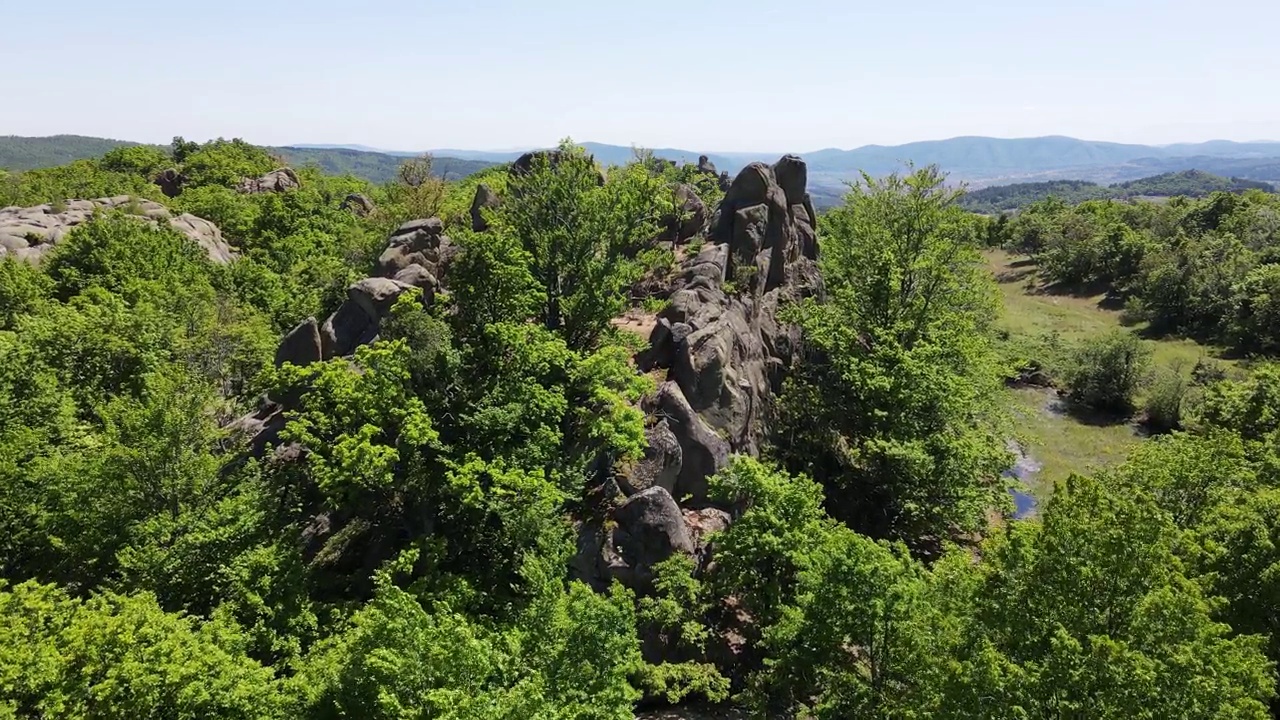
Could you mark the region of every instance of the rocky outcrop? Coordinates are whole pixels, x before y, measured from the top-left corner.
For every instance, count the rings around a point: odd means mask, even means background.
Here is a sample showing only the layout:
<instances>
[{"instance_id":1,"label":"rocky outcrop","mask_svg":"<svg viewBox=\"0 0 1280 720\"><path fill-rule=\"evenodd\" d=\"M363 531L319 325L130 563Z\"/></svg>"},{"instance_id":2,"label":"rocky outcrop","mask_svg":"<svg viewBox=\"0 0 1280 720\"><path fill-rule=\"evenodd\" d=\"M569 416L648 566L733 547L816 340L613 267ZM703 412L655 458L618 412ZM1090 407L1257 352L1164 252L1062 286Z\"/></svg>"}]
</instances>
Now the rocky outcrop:
<instances>
[{"instance_id":1,"label":"rocky outcrop","mask_svg":"<svg viewBox=\"0 0 1280 720\"><path fill-rule=\"evenodd\" d=\"M340 205L340 209L349 211L359 217L366 217L374 211L375 206L372 200L367 196L361 193L351 193L346 196Z\"/></svg>"},{"instance_id":2,"label":"rocky outcrop","mask_svg":"<svg viewBox=\"0 0 1280 720\"><path fill-rule=\"evenodd\" d=\"M695 548L679 506L664 487L651 487L627 499L614 513L615 526L604 546L604 563L609 569L609 575L631 588L644 591L651 587L653 579L653 567L678 552L692 556Z\"/></svg>"},{"instance_id":3,"label":"rocky outcrop","mask_svg":"<svg viewBox=\"0 0 1280 720\"><path fill-rule=\"evenodd\" d=\"M123 195L89 200L70 200L56 208L48 204L25 208L11 207L0 209L0 258L8 254L30 262L37 262L73 228L88 221L99 211L116 210L157 223L166 223L193 240L204 249L211 261L222 264L228 262L234 257L233 251L223 238L219 228L211 222L190 214L173 215L167 208L156 202Z\"/></svg>"},{"instance_id":4,"label":"rocky outcrop","mask_svg":"<svg viewBox=\"0 0 1280 720\"><path fill-rule=\"evenodd\" d=\"M395 278L403 282L423 289L425 293L432 294L441 286L441 281L458 250L444 233L443 222L436 217L405 222L391 234L387 247L377 260L376 273L382 277Z\"/></svg>"},{"instance_id":5,"label":"rocky outcrop","mask_svg":"<svg viewBox=\"0 0 1280 720\"><path fill-rule=\"evenodd\" d=\"M671 241L682 245L701 233L707 228L708 216L706 207L694 188L687 184L682 183L675 186L672 191L673 213L662 220L663 234L659 239L663 241Z\"/></svg>"},{"instance_id":6,"label":"rocky outcrop","mask_svg":"<svg viewBox=\"0 0 1280 720\"><path fill-rule=\"evenodd\" d=\"M646 437L648 446L642 459L619 472L617 480L620 488L630 496L653 487L661 487L670 492L675 492L683 461L683 449L670 427L668 420L664 418L646 430Z\"/></svg>"},{"instance_id":7,"label":"rocky outcrop","mask_svg":"<svg viewBox=\"0 0 1280 720\"><path fill-rule=\"evenodd\" d=\"M424 302L431 302L455 251L451 242L443 233L443 223L436 217L405 222L390 235L387 247L378 260L376 275L362 279L348 287L346 300L322 322L309 317L285 335L276 351L275 364L280 366L286 363L303 366L316 362L351 355L358 347L377 340L384 320L402 295L415 288L421 288ZM297 401L297 398L265 398L256 411L233 422L229 428L233 434L246 440L251 454L260 456L275 443L283 423L283 413Z\"/></svg>"},{"instance_id":8,"label":"rocky outcrop","mask_svg":"<svg viewBox=\"0 0 1280 720\"><path fill-rule=\"evenodd\" d=\"M278 368L287 362L299 366L305 366L323 359L322 343L319 325L314 317L309 317L292 330L284 337L275 354L274 363Z\"/></svg>"},{"instance_id":9,"label":"rocky outcrop","mask_svg":"<svg viewBox=\"0 0 1280 720\"><path fill-rule=\"evenodd\" d=\"M718 177L719 174L715 165L706 155L701 155L698 160L697 167L698 171L711 177Z\"/></svg>"},{"instance_id":10,"label":"rocky outcrop","mask_svg":"<svg viewBox=\"0 0 1280 720\"><path fill-rule=\"evenodd\" d=\"M574 571L600 589L614 578L643 593L652 577L643 569L675 552L691 552L700 568L713 561L710 537L730 524L728 509L715 507L708 495L708 478L727 464L732 453L758 454L774 401L799 349L799 330L779 322L778 311L789 301L823 292L817 269L816 219L806 190L807 172L801 159L788 155L772 165L752 164L739 173L721 203L707 241L698 254L685 259L670 286L669 302L657 317L648 348L636 357L642 372L666 372L655 394L641 404L648 418L647 449L640 461L614 469L618 489L628 497L610 516L582 523ZM667 537L644 545L654 552L642 553L627 549L638 532L629 526L638 517L666 519L643 523L642 537ZM679 509L683 532L676 531L667 498ZM634 507L655 508L641 514Z\"/></svg>"},{"instance_id":11,"label":"rocky outcrop","mask_svg":"<svg viewBox=\"0 0 1280 720\"><path fill-rule=\"evenodd\" d=\"M244 178L237 187L238 192L251 194L269 192L284 192L301 187L301 183L295 171L290 168L286 167L271 171L258 178Z\"/></svg>"},{"instance_id":12,"label":"rocky outcrop","mask_svg":"<svg viewBox=\"0 0 1280 720\"><path fill-rule=\"evenodd\" d=\"M472 228L474 232L482 232L488 229L488 222L484 216L484 211L496 209L501 204L498 196L487 184L481 183L477 185L476 192L470 207L470 213Z\"/></svg>"},{"instance_id":13,"label":"rocky outcrop","mask_svg":"<svg viewBox=\"0 0 1280 720\"><path fill-rule=\"evenodd\" d=\"M789 300L823 292L817 269L816 219L806 190L807 170L800 158L787 155L771 166L756 162L741 170L721 203L709 241L697 256L685 260L673 285L668 304L659 315L648 349L638 357L643 369L665 369L668 377L646 409L655 417L663 418L682 448L682 460L674 493L677 498L689 496L695 505L706 501L706 477L724 466L730 453L756 454L766 429L763 425L799 344L798 330L779 323L776 312Z\"/></svg>"},{"instance_id":14,"label":"rocky outcrop","mask_svg":"<svg viewBox=\"0 0 1280 720\"><path fill-rule=\"evenodd\" d=\"M153 179L153 183L158 186L166 197L173 198L181 194L187 178L175 168L169 168L158 173Z\"/></svg>"}]
</instances>

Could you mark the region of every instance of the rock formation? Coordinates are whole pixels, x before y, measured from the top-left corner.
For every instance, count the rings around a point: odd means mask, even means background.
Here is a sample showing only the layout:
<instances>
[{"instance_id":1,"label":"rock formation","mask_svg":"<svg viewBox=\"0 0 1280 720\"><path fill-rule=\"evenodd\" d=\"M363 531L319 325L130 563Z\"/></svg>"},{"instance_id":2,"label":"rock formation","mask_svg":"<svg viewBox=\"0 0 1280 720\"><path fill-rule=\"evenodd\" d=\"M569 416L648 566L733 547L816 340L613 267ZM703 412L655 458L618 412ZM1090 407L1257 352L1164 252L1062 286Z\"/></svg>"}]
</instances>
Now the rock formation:
<instances>
[{"instance_id":1,"label":"rock formation","mask_svg":"<svg viewBox=\"0 0 1280 720\"><path fill-rule=\"evenodd\" d=\"M453 244L443 233L443 223L437 217L406 222L390 235L387 246L377 262L377 274L354 283L347 289L347 299L322 322L308 317L284 336L275 354L275 365L288 363L303 366L316 362L351 355L360 346L376 341L381 330L381 324L402 294L416 287L422 289L424 302L431 302L455 251ZM275 443L284 424L283 414L296 399L263 397L256 411L234 421L228 428L232 434L248 440L250 454L260 456Z\"/></svg>"},{"instance_id":2,"label":"rock formation","mask_svg":"<svg viewBox=\"0 0 1280 720\"><path fill-rule=\"evenodd\" d=\"M156 223L165 222L199 244L214 263L227 263L235 256L232 250L224 240L219 229L211 222L190 214L173 215L167 208L156 202L124 195L90 200L68 200L63 207L56 208L48 204L25 208L11 207L0 209L0 257L10 254L20 259L35 263L74 227L90 220L97 211L115 209Z\"/></svg>"},{"instance_id":3,"label":"rock formation","mask_svg":"<svg viewBox=\"0 0 1280 720\"><path fill-rule=\"evenodd\" d=\"M470 213L472 228L475 232L482 232L488 229L488 223L484 216L484 211L497 208L501 202L498 196L487 184L481 183L477 185L476 192L470 207Z\"/></svg>"},{"instance_id":4,"label":"rock formation","mask_svg":"<svg viewBox=\"0 0 1280 720\"><path fill-rule=\"evenodd\" d=\"M785 156L772 166L754 162L737 174L718 210L707 241L697 255L685 259L672 284L666 308L660 313L647 350L637 358L642 370L666 371L657 392L642 405L649 419L648 447L642 460L616 470L616 486L629 497L613 512L613 523L588 521L581 524L575 573L600 588L615 578L643 593L652 577L648 569L674 552L690 552L703 564L708 560L707 535L728 525L729 513L710 505L707 478L726 465L731 453L757 454L773 402L798 349L799 329L780 324L776 313L785 302L823 292L817 268L816 218L806 189L807 170L796 156ZM684 533L674 531L664 495L680 508ZM635 550L635 538L659 538L641 543L645 552ZM629 510L639 497L646 511Z\"/></svg>"},{"instance_id":5,"label":"rock formation","mask_svg":"<svg viewBox=\"0 0 1280 720\"><path fill-rule=\"evenodd\" d=\"M166 197L173 198L181 194L187 178L175 168L169 168L158 173L153 180L154 184L160 187L161 191Z\"/></svg>"},{"instance_id":6,"label":"rock formation","mask_svg":"<svg viewBox=\"0 0 1280 720\"><path fill-rule=\"evenodd\" d=\"M352 193L347 195L340 205L340 209L347 210L359 217L364 217L372 213L375 208L373 201L365 195L360 193Z\"/></svg>"},{"instance_id":7,"label":"rock formation","mask_svg":"<svg viewBox=\"0 0 1280 720\"><path fill-rule=\"evenodd\" d=\"M283 192L298 188L301 184L295 171L290 168L286 167L271 171L258 178L246 178L238 185L237 190L242 193Z\"/></svg>"},{"instance_id":8,"label":"rock formation","mask_svg":"<svg viewBox=\"0 0 1280 720\"><path fill-rule=\"evenodd\" d=\"M703 232L707 228L708 216L706 207L694 188L687 184L682 183L676 185L672 191L674 214L662 219L663 232L659 240L683 244Z\"/></svg>"}]
</instances>

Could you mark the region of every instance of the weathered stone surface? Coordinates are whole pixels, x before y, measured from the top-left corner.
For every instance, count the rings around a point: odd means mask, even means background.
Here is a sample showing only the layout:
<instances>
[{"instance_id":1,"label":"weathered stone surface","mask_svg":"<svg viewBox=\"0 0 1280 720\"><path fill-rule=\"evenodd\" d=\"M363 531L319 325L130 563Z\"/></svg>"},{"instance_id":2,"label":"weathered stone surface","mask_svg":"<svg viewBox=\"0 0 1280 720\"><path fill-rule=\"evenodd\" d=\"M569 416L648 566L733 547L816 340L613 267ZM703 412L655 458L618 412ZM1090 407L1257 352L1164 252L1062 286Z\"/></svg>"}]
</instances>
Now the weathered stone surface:
<instances>
[{"instance_id":1,"label":"weathered stone surface","mask_svg":"<svg viewBox=\"0 0 1280 720\"><path fill-rule=\"evenodd\" d=\"M393 279L401 283L422 289L432 296L439 282L432 273L423 266L416 264L412 264L396 273Z\"/></svg>"},{"instance_id":2,"label":"weathered stone surface","mask_svg":"<svg viewBox=\"0 0 1280 720\"><path fill-rule=\"evenodd\" d=\"M702 155L698 158L697 169L702 173L714 177L718 177L718 172L714 163L709 160L708 156Z\"/></svg>"},{"instance_id":3,"label":"weathered stone surface","mask_svg":"<svg viewBox=\"0 0 1280 720\"><path fill-rule=\"evenodd\" d=\"M443 234L443 222L438 218L427 218L406 222L396 229L389 238L387 247L379 258L377 265L377 274L386 277L393 277L413 265L420 265L440 282L454 250L448 237Z\"/></svg>"},{"instance_id":4,"label":"weathered stone surface","mask_svg":"<svg viewBox=\"0 0 1280 720\"><path fill-rule=\"evenodd\" d=\"M289 362L300 367L319 361L323 358L321 337L319 325L314 317L309 317L294 328L283 339L275 354L274 362L277 367Z\"/></svg>"},{"instance_id":5,"label":"weathered stone surface","mask_svg":"<svg viewBox=\"0 0 1280 720\"><path fill-rule=\"evenodd\" d=\"M690 497L696 504L707 500L707 478L727 464L730 451L729 443L723 438L695 412L676 383L668 380L659 389L656 400L658 411L664 415L671 431L680 445L682 457L681 467L676 480L674 495L681 498Z\"/></svg>"},{"instance_id":6,"label":"weathered stone surface","mask_svg":"<svg viewBox=\"0 0 1280 720\"><path fill-rule=\"evenodd\" d=\"M267 448L276 446L279 442L279 436L285 425L284 408L281 404L263 397L256 410L230 423L226 428L232 441L246 443L250 454L256 457L261 457Z\"/></svg>"},{"instance_id":7,"label":"weathered stone surface","mask_svg":"<svg viewBox=\"0 0 1280 720\"><path fill-rule=\"evenodd\" d=\"M401 294L413 286L392 279L381 277L370 277L359 281L349 287L347 292L349 300L359 306L371 319L378 321L385 317Z\"/></svg>"},{"instance_id":8,"label":"weathered stone surface","mask_svg":"<svg viewBox=\"0 0 1280 720\"><path fill-rule=\"evenodd\" d=\"M258 178L246 178L237 186L237 190L242 193L284 192L300 187L301 183L295 171L290 168L286 167L271 171Z\"/></svg>"},{"instance_id":9,"label":"weathered stone surface","mask_svg":"<svg viewBox=\"0 0 1280 720\"><path fill-rule=\"evenodd\" d=\"M326 320L321 329L322 354L324 359L349 355L360 345L371 343L377 336L380 328L377 318L369 314L358 302L348 299L331 315Z\"/></svg>"},{"instance_id":10,"label":"weathered stone surface","mask_svg":"<svg viewBox=\"0 0 1280 720\"><path fill-rule=\"evenodd\" d=\"M633 495L653 487L662 487L670 492L675 490L682 463L682 449L677 438L664 419L646 430L647 447L643 458L618 474L617 479L620 488L628 495Z\"/></svg>"},{"instance_id":11,"label":"weathered stone surface","mask_svg":"<svg viewBox=\"0 0 1280 720\"><path fill-rule=\"evenodd\" d=\"M616 548L617 558L611 558L610 572L625 585L643 591L651 585L653 578L653 567L678 552L692 555L695 549L680 509L670 493L664 488L655 486L634 495L616 509L614 516L616 524L609 546Z\"/></svg>"},{"instance_id":12,"label":"weathered stone surface","mask_svg":"<svg viewBox=\"0 0 1280 720\"><path fill-rule=\"evenodd\" d=\"M703 232L707 228L708 213L705 205L692 186L682 183L675 186L673 191L674 213L662 219L663 232L659 240L682 244Z\"/></svg>"},{"instance_id":13,"label":"weathered stone surface","mask_svg":"<svg viewBox=\"0 0 1280 720\"><path fill-rule=\"evenodd\" d=\"M352 193L347 196L340 205L340 209L347 210L360 217L364 217L372 213L375 208L373 201L365 195L360 193Z\"/></svg>"},{"instance_id":14,"label":"weathered stone surface","mask_svg":"<svg viewBox=\"0 0 1280 720\"><path fill-rule=\"evenodd\" d=\"M681 447L681 461L673 496L690 500L691 507L706 507L707 477L725 465L730 452L757 454L768 431L765 421L800 346L799 329L778 322L778 311L787 301L822 292L811 203L805 190L807 171L801 159L787 155L772 166L756 162L744 168L733 182L715 216L710 240L696 257L685 259L672 284L666 307L660 313L650 337L650 348L636 358L642 369L665 368L669 371L648 411L665 422Z\"/></svg>"},{"instance_id":15,"label":"weathered stone surface","mask_svg":"<svg viewBox=\"0 0 1280 720\"><path fill-rule=\"evenodd\" d=\"M476 192L470 207L470 215L472 223L472 229L477 232L482 232L488 229L488 223L484 216L485 211L497 208L500 203L499 197L487 184L481 183L477 185Z\"/></svg>"},{"instance_id":16,"label":"weathered stone surface","mask_svg":"<svg viewBox=\"0 0 1280 720\"><path fill-rule=\"evenodd\" d=\"M682 510L686 528L695 547L694 554L697 561L697 569L702 572L708 568L712 560L713 548L711 537L714 533L721 532L727 529L733 520L729 512L718 508L707 507L696 509L686 509Z\"/></svg>"},{"instance_id":17,"label":"weathered stone surface","mask_svg":"<svg viewBox=\"0 0 1280 720\"><path fill-rule=\"evenodd\" d=\"M165 222L197 243L207 253L210 260L217 263L228 263L235 255L215 224L191 214L172 215L167 208L156 202L123 195L89 200L67 200L64 208L55 208L47 204L30 207L7 207L0 210L0 257L9 254L30 262L37 262L73 228L88 221L99 211L118 210L156 223Z\"/></svg>"}]
</instances>

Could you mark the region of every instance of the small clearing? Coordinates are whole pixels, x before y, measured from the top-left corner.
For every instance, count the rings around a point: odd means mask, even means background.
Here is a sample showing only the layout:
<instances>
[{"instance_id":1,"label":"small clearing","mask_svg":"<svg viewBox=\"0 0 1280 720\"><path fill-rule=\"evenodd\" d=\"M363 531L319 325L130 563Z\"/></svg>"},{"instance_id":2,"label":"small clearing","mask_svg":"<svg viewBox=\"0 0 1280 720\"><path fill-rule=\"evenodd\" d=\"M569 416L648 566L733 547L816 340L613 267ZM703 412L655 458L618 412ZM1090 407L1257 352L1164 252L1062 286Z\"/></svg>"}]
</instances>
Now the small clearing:
<instances>
[{"instance_id":1,"label":"small clearing","mask_svg":"<svg viewBox=\"0 0 1280 720\"><path fill-rule=\"evenodd\" d=\"M1014 436L1027 454L1043 467L1026 481L1030 493L1041 505L1052 493L1054 484L1076 473L1084 474L1121 462L1143 439L1143 432L1133 421L1083 417L1066 413L1056 390L1050 388L1020 387L1006 389L1005 406L1013 421ZM984 254L1001 291L1005 310L998 326L1008 334L1007 342L1013 347L1032 346L1055 334L1066 347L1124 326L1121 310L1109 302L1105 291L1068 293L1043 283L1032 260L1000 250L989 250ZM1176 368L1187 377L1200 359L1212 359L1230 368L1235 363L1222 359L1221 350L1181 338L1146 339L1153 352L1153 363L1156 368ZM1129 328L1141 334L1144 328L1140 325Z\"/></svg>"}]
</instances>

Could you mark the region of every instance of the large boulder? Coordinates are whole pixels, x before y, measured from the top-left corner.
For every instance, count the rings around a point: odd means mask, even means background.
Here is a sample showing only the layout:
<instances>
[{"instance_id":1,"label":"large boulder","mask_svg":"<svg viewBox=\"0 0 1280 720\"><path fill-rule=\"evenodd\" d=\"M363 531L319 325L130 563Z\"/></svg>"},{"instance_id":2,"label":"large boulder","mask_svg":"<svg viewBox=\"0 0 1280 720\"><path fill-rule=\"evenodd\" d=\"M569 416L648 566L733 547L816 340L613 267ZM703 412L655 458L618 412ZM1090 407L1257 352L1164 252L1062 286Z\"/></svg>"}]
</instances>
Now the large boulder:
<instances>
[{"instance_id":1,"label":"large boulder","mask_svg":"<svg viewBox=\"0 0 1280 720\"><path fill-rule=\"evenodd\" d=\"M673 213L662 219L663 233L659 239L663 241L673 241L681 245L703 232L707 225L708 215L705 205L692 186L682 183L675 186L673 190Z\"/></svg>"},{"instance_id":2,"label":"large boulder","mask_svg":"<svg viewBox=\"0 0 1280 720\"><path fill-rule=\"evenodd\" d=\"M270 192L284 192L301 187L300 181L294 169L286 167L271 171L258 178L246 178L237 186L237 190L242 193L252 194Z\"/></svg>"},{"instance_id":3,"label":"large boulder","mask_svg":"<svg viewBox=\"0 0 1280 720\"><path fill-rule=\"evenodd\" d=\"M347 292L349 300L355 303L373 319L380 320L386 316L399 297L413 286L396 280L382 277L370 277L359 281L349 287Z\"/></svg>"},{"instance_id":4,"label":"large boulder","mask_svg":"<svg viewBox=\"0 0 1280 720\"><path fill-rule=\"evenodd\" d=\"M211 261L222 264L229 262L234 256L234 252L224 239L218 227L209 221L187 213L175 216L164 206L153 201L123 195L89 200L69 200L56 207L48 204L30 207L7 207L0 210L0 257L7 255L35 263L75 227L92 219L97 212L118 211L155 223L166 223L197 243L206 253Z\"/></svg>"},{"instance_id":5,"label":"large boulder","mask_svg":"<svg viewBox=\"0 0 1280 720\"><path fill-rule=\"evenodd\" d=\"M688 497L695 503L702 503L707 501L707 478L727 465L731 449L727 440L719 435L691 406L678 385L668 380L659 389L656 399L657 410L664 416L681 449L681 464L675 483L674 495L682 499Z\"/></svg>"},{"instance_id":6,"label":"large boulder","mask_svg":"<svg viewBox=\"0 0 1280 720\"><path fill-rule=\"evenodd\" d=\"M284 338L276 351L274 362L277 367L287 363L299 366L305 366L323 359L321 335L319 325L314 317L309 317L291 330Z\"/></svg>"},{"instance_id":7,"label":"large boulder","mask_svg":"<svg viewBox=\"0 0 1280 720\"><path fill-rule=\"evenodd\" d=\"M679 440L672 431L667 420L663 419L646 430L647 445L643 458L620 472L617 478L619 487L628 495L633 495L644 491L652 487L664 487L669 493L675 490L682 463L683 453Z\"/></svg>"},{"instance_id":8,"label":"large boulder","mask_svg":"<svg viewBox=\"0 0 1280 720\"><path fill-rule=\"evenodd\" d=\"M380 332L381 322L400 295L413 286L391 279L380 277L370 277L359 281L348 288L348 299L325 321L320 332L323 359L349 355L359 346L373 342Z\"/></svg>"},{"instance_id":9,"label":"large boulder","mask_svg":"<svg viewBox=\"0 0 1280 720\"><path fill-rule=\"evenodd\" d=\"M665 488L656 486L633 495L614 511L615 526L609 544L616 554L610 561L611 574L629 587L643 591L651 586L653 579L653 567L677 553L693 555L695 548L679 506Z\"/></svg>"},{"instance_id":10,"label":"large boulder","mask_svg":"<svg viewBox=\"0 0 1280 720\"><path fill-rule=\"evenodd\" d=\"M700 155L698 160L697 167L698 171L713 178L718 177L719 174L715 165L706 155Z\"/></svg>"},{"instance_id":11,"label":"large boulder","mask_svg":"<svg viewBox=\"0 0 1280 720\"><path fill-rule=\"evenodd\" d=\"M349 211L359 217L363 217L367 216L374 211L375 206L372 200L367 196L361 193L351 193L346 196L340 205L340 209Z\"/></svg>"},{"instance_id":12,"label":"large boulder","mask_svg":"<svg viewBox=\"0 0 1280 720\"><path fill-rule=\"evenodd\" d=\"M500 203L498 195L486 184L480 182L477 186L470 209L472 228L475 232L482 232L488 229L488 222L484 216L486 211L490 211L498 207Z\"/></svg>"}]
</instances>

